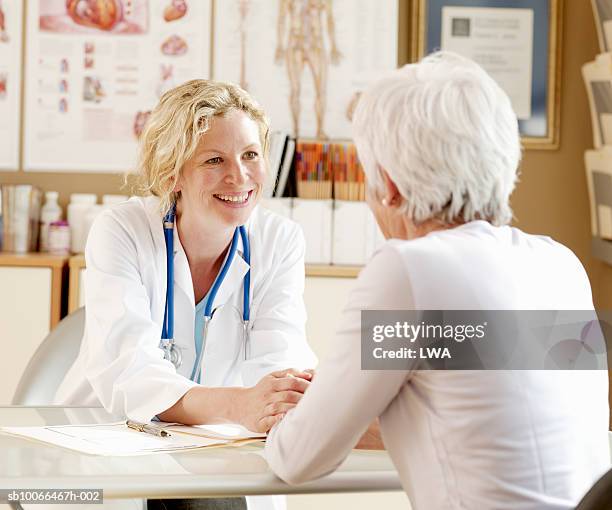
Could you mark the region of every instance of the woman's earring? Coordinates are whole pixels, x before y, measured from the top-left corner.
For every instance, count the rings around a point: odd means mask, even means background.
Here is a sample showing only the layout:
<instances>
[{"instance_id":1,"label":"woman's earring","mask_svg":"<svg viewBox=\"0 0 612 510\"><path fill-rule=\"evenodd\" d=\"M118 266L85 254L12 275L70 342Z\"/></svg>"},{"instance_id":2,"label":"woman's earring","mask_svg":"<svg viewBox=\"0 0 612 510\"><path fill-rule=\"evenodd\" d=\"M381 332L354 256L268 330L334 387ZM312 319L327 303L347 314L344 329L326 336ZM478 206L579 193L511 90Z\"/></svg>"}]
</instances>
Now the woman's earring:
<instances>
[{"instance_id":1,"label":"woman's earring","mask_svg":"<svg viewBox=\"0 0 612 510\"><path fill-rule=\"evenodd\" d=\"M383 198L382 201L381 200L383 206L388 207L389 203L388 199L387 198Z\"/></svg>"}]
</instances>

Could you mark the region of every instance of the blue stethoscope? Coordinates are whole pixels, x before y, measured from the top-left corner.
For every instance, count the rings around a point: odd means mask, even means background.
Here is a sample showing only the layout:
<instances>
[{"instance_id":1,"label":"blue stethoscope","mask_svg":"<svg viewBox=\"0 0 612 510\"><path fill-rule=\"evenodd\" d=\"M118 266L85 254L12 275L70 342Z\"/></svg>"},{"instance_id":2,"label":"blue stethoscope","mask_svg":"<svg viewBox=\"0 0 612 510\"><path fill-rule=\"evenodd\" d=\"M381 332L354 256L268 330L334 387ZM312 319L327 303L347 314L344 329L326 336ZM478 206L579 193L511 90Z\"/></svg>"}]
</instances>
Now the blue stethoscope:
<instances>
[{"instance_id":1,"label":"blue stethoscope","mask_svg":"<svg viewBox=\"0 0 612 510\"><path fill-rule=\"evenodd\" d=\"M182 354L175 344L174 333L174 227L176 212L176 204L174 204L164 218L163 223L166 251L167 280L165 310L161 336L160 347L164 352L164 359L168 360L178 369L182 363ZM204 349L208 332L208 328L214 312L213 306L216 295L224 280L235 255L239 236L242 242L244 259L250 266L250 247L247 233L244 226L240 226L235 229L228 254L219 274L211 287L204 311L202 346L195 362L190 379L195 381L199 376L201 368ZM246 359L246 354L250 313L250 268L244 276L243 285L243 312L242 317L244 354Z\"/></svg>"}]
</instances>

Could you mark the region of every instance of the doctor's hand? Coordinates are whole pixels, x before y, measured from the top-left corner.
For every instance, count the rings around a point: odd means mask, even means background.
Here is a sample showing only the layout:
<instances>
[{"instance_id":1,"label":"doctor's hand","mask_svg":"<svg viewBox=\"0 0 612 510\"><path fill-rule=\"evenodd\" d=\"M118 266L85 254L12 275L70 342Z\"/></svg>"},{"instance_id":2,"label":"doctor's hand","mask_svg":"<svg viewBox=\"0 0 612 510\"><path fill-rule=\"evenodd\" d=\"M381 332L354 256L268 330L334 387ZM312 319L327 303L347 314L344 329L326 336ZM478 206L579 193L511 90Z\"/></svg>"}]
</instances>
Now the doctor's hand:
<instances>
[{"instance_id":1,"label":"doctor's hand","mask_svg":"<svg viewBox=\"0 0 612 510\"><path fill-rule=\"evenodd\" d=\"M243 389L236 402L239 422L248 429L257 432L267 432L291 409L296 406L309 386L313 374L309 371L301 371L294 368L275 372L265 376L253 387Z\"/></svg>"}]
</instances>

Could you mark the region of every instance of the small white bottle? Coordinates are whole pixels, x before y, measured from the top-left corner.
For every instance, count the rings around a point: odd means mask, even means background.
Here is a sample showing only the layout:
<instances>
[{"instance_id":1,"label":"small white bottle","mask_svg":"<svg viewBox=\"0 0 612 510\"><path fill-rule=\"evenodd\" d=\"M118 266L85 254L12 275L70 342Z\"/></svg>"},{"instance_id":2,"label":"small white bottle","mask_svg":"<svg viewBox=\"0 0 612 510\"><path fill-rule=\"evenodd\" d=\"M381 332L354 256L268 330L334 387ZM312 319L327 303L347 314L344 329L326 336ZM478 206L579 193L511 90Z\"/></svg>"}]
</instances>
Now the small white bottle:
<instances>
[{"instance_id":1,"label":"small white bottle","mask_svg":"<svg viewBox=\"0 0 612 510\"><path fill-rule=\"evenodd\" d=\"M41 210L40 230L39 245L40 251L45 252L49 251L48 239L49 233L49 227L51 223L62 220L62 208L57 204L58 196L58 192L54 191L45 192L45 203Z\"/></svg>"},{"instance_id":2,"label":"small white bottle","mask_svg":"<svg viewBox=\"0 0 612 510\"><path fill-rule=\"evenodd\" d=\"M70 195L70 203L68 206L68 211L67 216L71 234L71 249L72 253L81 253L84 251L87 235L85 222L87 213L92 206L96 205L97 195L93 194L79 193L75 193Z\"/></svg>"}]
</instances>

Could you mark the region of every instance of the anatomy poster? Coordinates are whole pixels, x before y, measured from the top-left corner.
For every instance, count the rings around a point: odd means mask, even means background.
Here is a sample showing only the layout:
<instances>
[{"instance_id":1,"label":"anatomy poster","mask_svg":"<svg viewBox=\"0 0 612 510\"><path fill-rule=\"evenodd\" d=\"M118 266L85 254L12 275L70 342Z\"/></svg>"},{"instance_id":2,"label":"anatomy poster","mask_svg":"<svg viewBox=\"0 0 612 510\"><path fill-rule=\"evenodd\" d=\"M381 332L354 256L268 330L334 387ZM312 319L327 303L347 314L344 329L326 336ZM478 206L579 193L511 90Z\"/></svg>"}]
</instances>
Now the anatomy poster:
<instances>
[{"instance_id":1,"label":"anatomy poster","mask_svg":"<svg viewBox=\"0 0 612 510\"><path fill-rule=\"evenodd\" d=\"M19 163L20 105L21 89L22 15L22 2L11 0L0 0L0 141L0 169L5 170L17 170Z\"/></svg>"},{"instance_id":2,"label":"anatomy poster","mask_svg":"<svg viewBox=\"0 0 612 510\"><path fill-rule=\"evenodd\" d=\"M120 172L133 169L136 163L138 138L149 113L165 91L189 79L210 77L211 0L29 0L28 7L26 56L26 88L24 166L26 170Z\"/></svg>"},{"instance_id":3,"label":"anatomy poster","mask_svg":"<svg viewBox=\"0 0 612 510\"><path fill-rule=\"evenodd\" d=\"M215 3L214 79L236 82L246 89L262 104L271 120L273 130L286 130L294 136L324 139L350 138L351 132L347 110L354 94L383 72L397 68L397 49L398 17L396 0L222 0Z\"/></svg>"}]
</instances>

